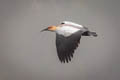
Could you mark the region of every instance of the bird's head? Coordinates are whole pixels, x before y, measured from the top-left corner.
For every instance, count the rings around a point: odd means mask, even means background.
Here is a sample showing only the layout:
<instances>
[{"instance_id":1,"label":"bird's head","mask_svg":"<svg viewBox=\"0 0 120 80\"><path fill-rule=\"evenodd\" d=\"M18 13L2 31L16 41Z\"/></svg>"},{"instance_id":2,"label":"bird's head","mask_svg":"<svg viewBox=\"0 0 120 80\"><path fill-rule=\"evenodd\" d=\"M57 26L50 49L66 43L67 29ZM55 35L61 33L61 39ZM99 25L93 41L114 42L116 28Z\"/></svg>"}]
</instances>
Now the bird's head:
<instances>
[{"instance_id":1,"label":"bird's head","mask_svg":"<svg viewBox=\"0 0 120 80\"><path fill-rule=\"evenodd\" d=\"M45 31L53 31L51 32L56 31L57 27L58 26L50 26L44 29L40 31L42 32Z\"/></svg>"}]
</instances>

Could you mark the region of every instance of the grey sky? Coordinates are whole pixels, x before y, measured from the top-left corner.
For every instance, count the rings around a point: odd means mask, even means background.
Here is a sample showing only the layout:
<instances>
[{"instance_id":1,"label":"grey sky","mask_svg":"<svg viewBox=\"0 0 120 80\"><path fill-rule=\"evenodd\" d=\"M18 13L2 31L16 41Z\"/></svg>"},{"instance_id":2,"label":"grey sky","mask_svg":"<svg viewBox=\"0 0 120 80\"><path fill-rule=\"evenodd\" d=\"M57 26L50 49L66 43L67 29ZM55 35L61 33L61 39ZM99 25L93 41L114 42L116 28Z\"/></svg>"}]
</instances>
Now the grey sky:
<instances>
[{"instance_id":1,"label":"grey sky","mask_svg":"<svg viewBox=\"0 0 120 80\"><path fill-rule=\"evenodd\" d=\"M0 0L0 80L119 80L120 78L120 37L119 33L120 27L120 0ZM83 25L87 27L92 31L97 32L98 36L97 38L91 37L82 37L81 43L78 48L75 52L74 57L70 63L66 64L61 64L58 59L57 56L55 44L55 33L45 32L40 34L40 30L44 29L50 25L54 25L58 24L64 20L72 21Z\"/></svg>"}]
</instances>

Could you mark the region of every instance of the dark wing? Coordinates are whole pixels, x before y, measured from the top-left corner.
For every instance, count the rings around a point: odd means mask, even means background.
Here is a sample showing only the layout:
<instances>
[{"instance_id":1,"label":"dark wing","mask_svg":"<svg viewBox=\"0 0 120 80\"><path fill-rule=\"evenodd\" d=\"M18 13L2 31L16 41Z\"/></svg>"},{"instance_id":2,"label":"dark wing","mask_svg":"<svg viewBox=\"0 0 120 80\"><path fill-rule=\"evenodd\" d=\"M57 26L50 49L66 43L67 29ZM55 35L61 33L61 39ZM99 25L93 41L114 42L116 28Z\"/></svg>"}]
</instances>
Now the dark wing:
<instances>
[{"instance_id":1,"label":"dark wing","mask_svg":"<svg viewBox=\"0 0 120 80\"><path fill-rule=\"evenodd\" d=\"M66 61L67 63L72 60L71 59L73 56L74 50L78 47L78 43L80 43L81 33L82 35L81 31L79 31L75 33L68 37L65 37L56 33L56 45L58 56L58 57L60 61L65 63Z\"/></svg>"}]
</instances>

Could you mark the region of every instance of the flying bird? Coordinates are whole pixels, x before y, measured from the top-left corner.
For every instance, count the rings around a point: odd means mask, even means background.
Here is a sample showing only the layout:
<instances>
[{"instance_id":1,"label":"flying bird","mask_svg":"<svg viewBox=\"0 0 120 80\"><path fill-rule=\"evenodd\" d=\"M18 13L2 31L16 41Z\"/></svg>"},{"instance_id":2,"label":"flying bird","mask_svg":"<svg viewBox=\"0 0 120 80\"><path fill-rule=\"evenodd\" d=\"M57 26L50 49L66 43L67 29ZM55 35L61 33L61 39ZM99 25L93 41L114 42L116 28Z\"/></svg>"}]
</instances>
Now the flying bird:
<instances>
[{"instance_id":1,"label":"flying bird","mask_svg":"<svg viewBox=\"0 0 120 80\"><path fill-rule=\"evenodd\" d=\"M41 31L41 32L45 31L49 31L57 33L56 34L56 44L57 54L60 61L64 63L67 62L67 64L70 60L71 62L71 58L73 57L74 50L79 46L77 45L81 43L80 42L81 36L92 36L97 37L97 36L96 32L92 32L88 30L88 28L84 26L73 22L68 21L64 21L59 24L60 25L54 26L50 26L42 30Z\"/></svg>"}]
</instances>

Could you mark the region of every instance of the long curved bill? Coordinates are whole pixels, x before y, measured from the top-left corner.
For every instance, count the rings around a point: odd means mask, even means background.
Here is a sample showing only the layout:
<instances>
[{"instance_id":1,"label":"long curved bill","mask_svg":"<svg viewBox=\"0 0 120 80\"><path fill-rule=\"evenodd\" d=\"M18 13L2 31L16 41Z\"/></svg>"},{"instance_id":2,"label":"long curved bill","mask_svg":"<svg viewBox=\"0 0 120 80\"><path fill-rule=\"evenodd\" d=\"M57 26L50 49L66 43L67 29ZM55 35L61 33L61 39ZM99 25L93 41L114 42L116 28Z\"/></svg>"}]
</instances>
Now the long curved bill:
<instances>
[{"instance_id":1,"label":"long curved bill","mask_svg":"<svg viewBox=\"0 0 120 80\"><path fill-rule=\"evenodd\" d=\"M48 31L48 28L46 28L42 30L39 32Z\"/></svg>"}]
</instances>

